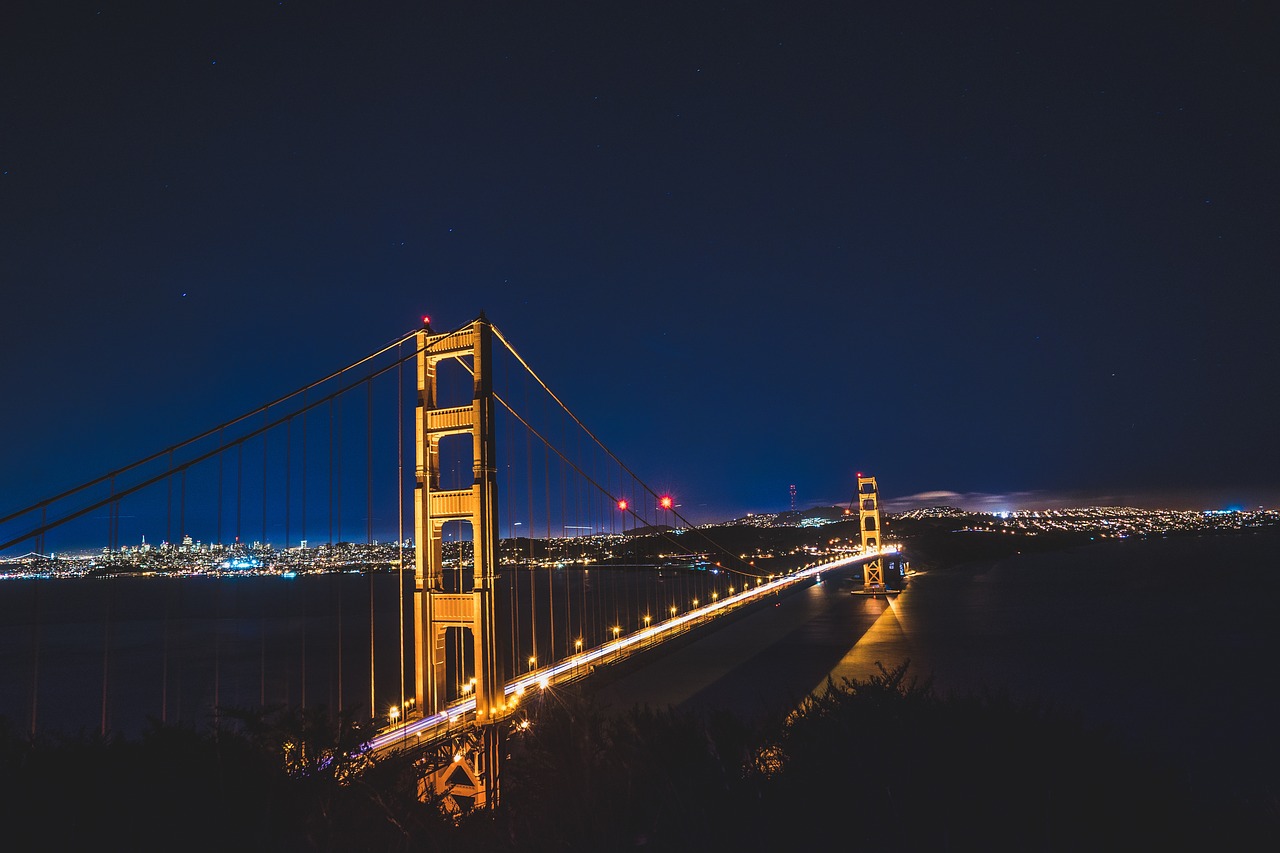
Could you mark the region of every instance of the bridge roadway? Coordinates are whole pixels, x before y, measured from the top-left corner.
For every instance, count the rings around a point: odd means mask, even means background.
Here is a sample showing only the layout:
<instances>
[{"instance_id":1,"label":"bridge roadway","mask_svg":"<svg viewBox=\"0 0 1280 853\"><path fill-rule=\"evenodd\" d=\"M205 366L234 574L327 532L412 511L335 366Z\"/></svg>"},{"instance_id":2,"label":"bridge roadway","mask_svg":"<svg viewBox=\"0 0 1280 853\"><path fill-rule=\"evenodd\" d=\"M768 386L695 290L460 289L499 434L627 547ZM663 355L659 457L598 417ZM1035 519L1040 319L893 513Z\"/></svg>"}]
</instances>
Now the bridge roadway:
<instances>
[{"instance_id":1,"label":"bridge roadway","mask_svg":"<svg viewBox=\"0 0 1280 853\"><path fill-rule=\"evenodd\" d=\"M528 691L571 682L588 675L596 664L613 664L706 623L728 612L829 572L833 572L897 553L895 548L887 547L873 553L862 553L812 566L771 580L764 580L756 586L715 601L575 655L548 667L532 671L507 683L504 692L509 706L517 704ZM475 725L475 700L473 696L455 702L439 712L384 729L366 744L365 751L375 756L408 747L423 748L444 740Z\"/></svg>"}]
</instances>

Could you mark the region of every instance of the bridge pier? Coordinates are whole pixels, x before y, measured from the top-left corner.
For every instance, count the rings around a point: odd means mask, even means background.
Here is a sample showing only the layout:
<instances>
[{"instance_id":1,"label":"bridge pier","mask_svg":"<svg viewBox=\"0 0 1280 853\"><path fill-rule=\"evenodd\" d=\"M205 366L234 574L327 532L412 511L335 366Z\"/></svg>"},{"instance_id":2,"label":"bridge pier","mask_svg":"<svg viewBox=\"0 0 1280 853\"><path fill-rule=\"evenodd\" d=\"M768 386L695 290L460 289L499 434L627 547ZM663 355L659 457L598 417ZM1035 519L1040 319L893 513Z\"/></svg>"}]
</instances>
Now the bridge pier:
<instances>
[{"instance_id":1,"label":"bridge pier","mask_svg":"<svg viewBox=\"0 0 1280 853\"><path fill-rule=\"evenodd\" d=\"M859 505L859 516L863 553L867 553L881 547L881 520L876 477L857 473L857 497ZM864 590L873 593L884 591L883 559L878 557L864 566Z\"/></svg>"},{"instance_id":2,"label":"bridge pier","mask_svg":"<svg viewBox=\"0 0 1280 853\"><path fill-rule=\"evenodd\" d=\"M487 808L497 804L498 782L501 753L505 746L502 726L490 724L462 732L456 737L431 749L418 763L421 772L418 783L418 795L423 801L437 796L445 811L457 817L472 809Z\"/></svg>"}]
</instances>

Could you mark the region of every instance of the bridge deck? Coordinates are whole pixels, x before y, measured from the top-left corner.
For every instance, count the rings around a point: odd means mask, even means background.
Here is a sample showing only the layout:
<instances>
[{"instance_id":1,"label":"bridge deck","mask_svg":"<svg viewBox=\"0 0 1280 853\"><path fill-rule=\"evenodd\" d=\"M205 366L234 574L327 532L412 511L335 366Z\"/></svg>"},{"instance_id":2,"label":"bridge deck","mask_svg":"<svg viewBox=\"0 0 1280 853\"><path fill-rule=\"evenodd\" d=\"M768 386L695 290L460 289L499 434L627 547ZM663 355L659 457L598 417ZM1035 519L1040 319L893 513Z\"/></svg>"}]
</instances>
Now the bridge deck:
<instances>
[{"instance_id":1,"label":"bridge deck","mask_svg":"<svg viewBox=\"0 0 1280 853\"><path fill-rule=\"evenodd\" d=\"M572 682L590 674L595 666L613 664L687 632L733 610L826 572L838 570L896 552L887 548L875 553L854 555L808 567L789 575L782 576L702 606L594 648L581 652L555 664L526 674L507 683L504 692L508 700L508 710L517 706L526 692ZM454 703L438 713L387 728L368 742L365 750L374 756L405 748L424 748L444 740L474 725L476 718L475 698L471 697Z\"/></svg>"}]
</instances>

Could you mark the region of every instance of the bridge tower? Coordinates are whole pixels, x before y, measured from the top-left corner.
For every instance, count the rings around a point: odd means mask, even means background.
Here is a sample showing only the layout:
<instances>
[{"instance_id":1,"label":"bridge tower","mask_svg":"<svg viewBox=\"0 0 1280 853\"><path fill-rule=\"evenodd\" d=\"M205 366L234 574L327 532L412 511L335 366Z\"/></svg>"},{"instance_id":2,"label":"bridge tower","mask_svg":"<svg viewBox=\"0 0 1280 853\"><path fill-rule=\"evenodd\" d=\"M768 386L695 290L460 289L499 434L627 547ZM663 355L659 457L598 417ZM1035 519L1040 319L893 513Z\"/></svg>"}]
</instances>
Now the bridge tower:
<instances>
[{"instance_id":1,"label":"bridge tower","mask_svg":"<svg viewBox=\"0 0 1280 853\"><path fill-rule=\"evenodd\" d=\"M877 549L882 545L881 532L881 520L878 495L878 486L874 476L864 476L860 471L857 475L857 498L859 506L859 518L863 550L864 553ZM864 590L871 592L884 591L883 558L878 557L864 566Z\"/></svg>"},{"instance_id":2,"label":"bridge tower","mask_svg":"<svg viewBox=\"0 0 1280 853\"><path fill-rule=\"evenodd\" d=\"M496 447L492 377L492 328L483 314L470 325L446 334L433 334L428 324L416 334L418 403L416 408L415 567L414 613L416 709L424 715L441 711L449 699L446 681L446 635L455 630L461 641L469 631L473 646L476 735L431 777L437 793L447 796L455 786L466 791L474 806L497 805L499 756L502 748L501 723L507 712L502 664L496 639L496 587L498 576L498 536ZM474 557L469 578L461 572L457 589L446 590L443 572L443 524L457 520L470 524ZM459 490L440 488L440 440L453 435L471 435L473 483ZM441 359L457 359L473 373L473 399L469 405L450 407L438 406L437 367Z\"/></svg>"}]
</instances>

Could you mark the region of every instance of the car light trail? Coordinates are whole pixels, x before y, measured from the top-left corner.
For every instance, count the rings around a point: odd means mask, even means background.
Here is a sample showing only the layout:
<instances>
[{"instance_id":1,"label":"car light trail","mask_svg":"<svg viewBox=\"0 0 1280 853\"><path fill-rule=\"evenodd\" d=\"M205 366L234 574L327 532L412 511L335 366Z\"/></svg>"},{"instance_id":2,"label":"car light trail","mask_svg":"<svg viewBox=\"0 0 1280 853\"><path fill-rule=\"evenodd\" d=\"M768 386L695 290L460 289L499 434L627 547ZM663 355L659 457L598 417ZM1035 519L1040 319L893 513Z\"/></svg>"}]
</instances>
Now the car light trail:
<instances>
[{"instance_id":1,"label":"car light trail","mask_svg":"<svg viewBox=\"0 0 1280 853\"><path fill-rule=\"evenodd\" d=\"M812 566L788 575L779 576L753 587L697 607L685 613L646 627L632 634L609 641L595 648L577 653L553 665L529 673L506 684L503 696L521 696L528 691L574 680L583 674L583 668L606 659L616 659L633 647L669 635L674 635L725 611L821 574L898 552L897 547L887 546L872 553L864 553ZM362 751L376 752L405 743L412 737L415 743L421 738L443 734L459 723L468 723L475 710L476 701L474 695L424 718L389 728L367 742Z\"/></svg>"}]
</instances>

